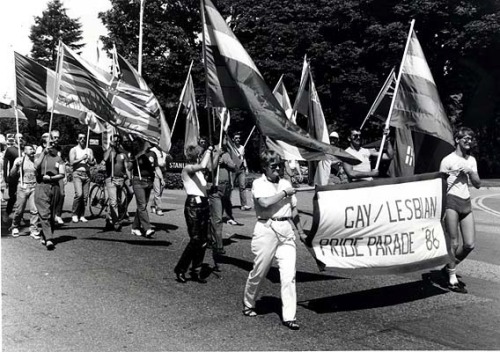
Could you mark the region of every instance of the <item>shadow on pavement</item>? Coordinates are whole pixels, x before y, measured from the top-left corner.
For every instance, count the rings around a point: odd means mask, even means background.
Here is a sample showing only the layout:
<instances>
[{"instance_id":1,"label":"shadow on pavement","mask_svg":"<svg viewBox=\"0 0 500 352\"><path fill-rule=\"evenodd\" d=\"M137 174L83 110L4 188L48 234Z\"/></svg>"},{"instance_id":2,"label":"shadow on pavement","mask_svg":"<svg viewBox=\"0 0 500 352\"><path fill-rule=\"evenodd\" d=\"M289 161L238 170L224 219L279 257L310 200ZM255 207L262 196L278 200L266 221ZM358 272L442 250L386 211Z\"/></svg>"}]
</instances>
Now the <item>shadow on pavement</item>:
<instances>
[{"instance_id":1,"label":"shadow on pavement","mask_svg":"<svg viewBox=\"0 0 500 352\"><path fill-rule=\"evenodd\" d=\"M51 239L55 246L56 245L62 243L71 241L77 239L77 237L64 235L62 236L55 237Z\"/></svg>"},{"instance_id":2,"label":"shadow on pavement","mask_svg":"<svg viewBox=\"0 0 500 352\"><path fill-rule=\"evenodd\" d=\"M167 224L169 223L155 222L151 222L152 227L157 231L162 230L163 230L168 233L169 232L172 230L177 230L179 227L177 225Z\"/></svg>"},{"instance_id":3,"label":"shadow on pavement","mask_svg":"<svg viewBox=\"0 0 500 352\"><path fill-rule=\"evenodd\" d=\"M167 247L172 245L172 242L166 241L158 241L153 238L152 239L140 240L123 240L104 238L93 237L89 237L87 238L83 238L83 240L87 240L98 241L108 242L125 243L133 245L150 246L156 246L161 247L159 246Z\"/></svg>"},{"instance_id":4,"label":"shadow on pavement","mask_svg":"<svg viewBox=\"0 0 500 352\"><path fill-rule=\"evenodd\" d=\"M318 274L306 272L298 271L296 273L296 282L302 282L323 281L345 279L345 278L322 274ZM226 256L222 256L218 259L218 263L224 264L233 265L242 269L249 272L253 269L253 262L248 261L237 258ZM269 280L273 283L280 283L280 276L278 268L274 267L271 267L266 277Z\"/></svg>"},{"instance_id":5,"label":"shadow on pavement","mask_svg":"<svg viewBox=\"0 0 500 352\"><path fill-rule=\"evenodd\" d=\"M434 296L447 293L448 292L424 281L416 281L414 282L378 288L362 291L304 301L297 303L301 306L317 313L330 313L342 311L350 311L377 308L401 304L423 299Z\"/></svg>"}]
</instances>

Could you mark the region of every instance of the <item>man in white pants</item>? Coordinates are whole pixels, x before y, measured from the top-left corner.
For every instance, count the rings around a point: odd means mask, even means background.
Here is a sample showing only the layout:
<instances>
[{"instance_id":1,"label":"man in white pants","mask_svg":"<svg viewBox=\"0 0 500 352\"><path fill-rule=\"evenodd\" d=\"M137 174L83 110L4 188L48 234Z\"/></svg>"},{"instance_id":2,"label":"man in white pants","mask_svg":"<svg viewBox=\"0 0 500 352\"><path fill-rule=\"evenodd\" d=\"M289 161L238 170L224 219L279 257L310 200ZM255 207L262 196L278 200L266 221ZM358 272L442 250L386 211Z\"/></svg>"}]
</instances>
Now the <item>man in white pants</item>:
<instances>
[{"instance_id":1,"label":"man in white pants","mask_svg":"<svg viewBox=\"0 0 500 352\"><path fill-rule=\"evenodd\" d=\"M243 300L244 307L243 314L252 317L257 315L255 308L255 302L262 282L265 278L274 258L276 258L280 273L283 325L293 330L298 330L299 326L295 316L297 303L295 281L296 265L296 255L295 230L299 233L301 240L305 237L296 208L297 200L295 196L295 190L289 181L280 177L284 170L284 164L279 155L271 151L266 151L260 155L263 175L252 183L252 191L257 219L251 244L252 251L255 255L254 266L248 277L245 288Z\"/></svg>"}]
</instances>

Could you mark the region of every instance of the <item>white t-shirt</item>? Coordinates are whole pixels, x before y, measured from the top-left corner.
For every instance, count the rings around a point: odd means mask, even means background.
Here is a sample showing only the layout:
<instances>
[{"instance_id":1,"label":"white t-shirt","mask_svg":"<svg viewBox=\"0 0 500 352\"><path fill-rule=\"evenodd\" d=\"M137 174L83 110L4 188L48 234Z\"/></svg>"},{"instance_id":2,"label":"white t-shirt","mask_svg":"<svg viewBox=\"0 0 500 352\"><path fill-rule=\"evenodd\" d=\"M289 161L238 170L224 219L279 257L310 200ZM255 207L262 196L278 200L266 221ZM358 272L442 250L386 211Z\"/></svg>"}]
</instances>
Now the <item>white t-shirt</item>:
<instances>
[{"instance_id":1,"label":"white t-shirt","mask_svg":"<svg viewBox=\"0 0 500 352\"><path fill-rule=\"evenodd\" d=\"M278 183L271 183L264 174L259 178L254 180L252 184L252 193L254 200L255 211L258 219L280 218L292 216L292 207L297 206L297 199L295 195L291 197L285 197L280 201L266 208L262 207L257 200L259 198L269 197L281 192L288 188L292 187L291 183L288 180L281 178Z\"/></svg>"},{"instance_id":2,"label":"white t-shirt","mask_svg":"<svg viewBox=\"0 0 500 352\"><path fill-rule=\"evenodd\" d=\"M447 193L458 197L464 199L470 198L470 193L468 185L469 179L465 173L455 171L461 168L467 167L471 169L472 171L477 172L477 163L475 158L469 155L465 158L458 155L454 151L452 153L443 158L440 165L440 172L450 173L448 179L447 177L448 189Z\"/></svg>"},{"instance_id":3,"label":"white t-shirt","mask_svg":"<svg viewBox=\"0 0 500 352\"><path fill-rule=\"evenodd\" d=\"M369 149L363 148L362 147L358 150L353 149L355 148L348 147L345 151L357 158L361 161L361 163L357 165L353 165L353 170L363 172L370 172L371 170L371 164L370 159L371 153ZM359 180L370 181L374 179L371 177L366 177L362 178L357 178L352 181L361 181Z\"/></svg>"}]
</instances>

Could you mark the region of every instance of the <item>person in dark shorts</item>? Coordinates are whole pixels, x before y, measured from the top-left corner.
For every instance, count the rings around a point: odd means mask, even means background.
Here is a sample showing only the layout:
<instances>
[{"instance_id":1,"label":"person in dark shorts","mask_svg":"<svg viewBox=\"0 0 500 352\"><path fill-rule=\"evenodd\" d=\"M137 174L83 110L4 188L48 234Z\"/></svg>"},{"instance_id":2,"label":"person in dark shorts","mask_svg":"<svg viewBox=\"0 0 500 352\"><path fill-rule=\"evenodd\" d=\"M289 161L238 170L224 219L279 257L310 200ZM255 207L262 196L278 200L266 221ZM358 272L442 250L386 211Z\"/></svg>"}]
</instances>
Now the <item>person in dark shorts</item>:
<instances>
[{"instance_id":1,"label":"person in dark shorts","mask_svg":"<svg viewBox=\"0 0 500 352\"><path fill-rule=\"evenodd\" d=\"M456 150L441 160L440 171L448 174L447 183L447 190L445 220L446 229L451 239L451 249L453 258L451 262L446 265L443 271L448 278L448 288L454 292L467 293L465 285L457 279L456 272L456 266L465 259L474 248L475 244L475 230L469 188L469 182L476 188L480 188L481 184L477 169L477 163L475 158L470 154L474 139L474 133L470 128L462 127L455 134ZM459 236L461 232L463 246L459 245Z\"/></svg>"}]
</instances>

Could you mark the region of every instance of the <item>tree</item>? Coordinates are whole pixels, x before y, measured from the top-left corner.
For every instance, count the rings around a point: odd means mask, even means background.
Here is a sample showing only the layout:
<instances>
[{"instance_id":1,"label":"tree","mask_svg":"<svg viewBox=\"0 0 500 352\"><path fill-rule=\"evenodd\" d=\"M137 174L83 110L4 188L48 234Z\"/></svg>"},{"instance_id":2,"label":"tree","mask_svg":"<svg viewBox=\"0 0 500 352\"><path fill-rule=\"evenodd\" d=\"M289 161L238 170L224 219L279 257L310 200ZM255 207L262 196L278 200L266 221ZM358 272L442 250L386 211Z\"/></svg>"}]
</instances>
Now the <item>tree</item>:
<instances>
[{"instance_id":1,"label":"tree","mask_svg":"<svg viewBox=\"0 0 500 352\"><path fill-rule=\"evenodd\" d=\"M479 159L484 161L489 173L500 173L500 162L486 162L488 151L500 152L496 135L500 120L500 63L496 53L500 52L500 10L497 0L283 0L213 0L223 17L228 19L237 37L253 59L271 89L282 74L293 101L299 85L303 58L306 53L310 60L314 78L328 124L345 136L349 127L359 126L391 68L400 64L411 18L416 20L416 31L437 85L442 100L455 126L464 124L493 127L477 130L481 138L489 145L481 146ZM200 103L204 101L203 71L199 41L201 23L198 0L179 1L146 0L143 71L145 77L166 106L175 106L183 84L190 61L195 60L193 75ZM139 9L139 1L112 0L113 8L100 16L112 35L107 43L116 42L119 50L132 62L136 62ZM252 127L243 113L232 113L235 118L230 128L248 133ZM370 138L380 138L380 130L367 130L365 134Z\"/></svg>"},{"instance_id":2,"label":"tree","mask_svg":"<svg viewBox=\"0 0 500 352\"><path fill-rule=\"evenodd\" d=\"M40 16L35 16L35 23L31 28L31 32L29 37L33 44L31 52L32 57L47 68L55 69L57 57L57 52L58 44L60 40L72 49L77 51L82 48L85 44L78 44L82 39L82 35L81 24L78 19L73 19L68 16L64 7L60 0L54 0L48 3L47 8Z\"/></svg>"}]
</instances>

